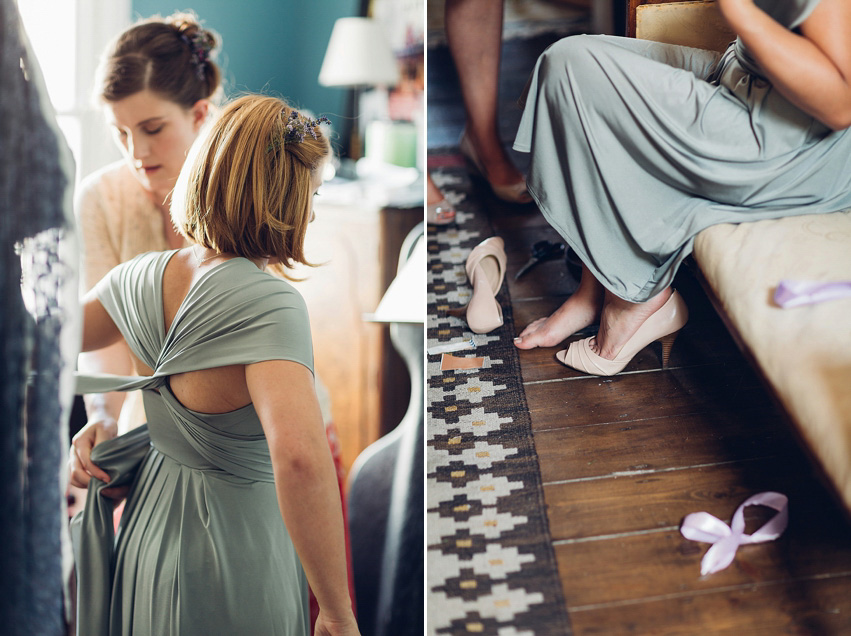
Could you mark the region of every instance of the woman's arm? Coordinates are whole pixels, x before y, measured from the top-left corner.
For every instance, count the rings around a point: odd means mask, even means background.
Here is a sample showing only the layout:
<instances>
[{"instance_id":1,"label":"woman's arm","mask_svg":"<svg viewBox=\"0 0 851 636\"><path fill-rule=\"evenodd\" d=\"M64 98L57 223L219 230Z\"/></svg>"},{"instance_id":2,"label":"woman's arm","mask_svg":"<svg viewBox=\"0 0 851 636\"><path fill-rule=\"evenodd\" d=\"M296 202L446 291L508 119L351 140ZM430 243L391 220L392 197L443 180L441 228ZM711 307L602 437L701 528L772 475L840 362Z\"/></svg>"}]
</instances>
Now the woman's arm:
<instances>
[{"instance_id":1,"label":"woman's arm","mask_svg":"<svg viewBox=\"0 0 851 636\"><path fill-rule=\"evenodd\" d=\"M112 269L120 263L120 257L110 229L116 227L119 216L110 213L116 206L108 204L110 187L108 179L103 175L95 179L87 179L78 190L74 204L77 221L85 245L82 287L84 293L88 293ZM134 375L129 346L121 339L109 346L80 354L78 358L78 371L90 374L106 373L124 376ZM88 394L83 397L89 422L99 422L101 427L117 430L117 422L127 394L122 392L112 392L101 394Z\"/></svg>"},{"instance_id":2,"label":"woman's arm","mask_svg":"<svg viewBox=\"0 0 851 636\"><path fill-rule=\"evenodd\" d=\"M296 362L275 360L246 365L246 383L269 444L279 505L288 530L320 607L316 634L358 634L352 610L348 586L342 513L338 483L315 392L313 376L307 368Z\"/></svg>"},{"instance_id":3,"label":"woman's arm","mask_svg":"<svg viewBox=\"0 0 851 636\"><path fill-rule=\"evenodd\" d=\"M718 0L723 15L745 44L775 88L791 102L832 129L839 130L851 126L851 3L846 0L821 0L801 26L801 36L782 26L755 5L752 0Z\"/></svg>"},{"instance_id":4,"label":"woman's arm","mask_svg":"<svg viewBox=\"0 0 851 636\"><path fill-rule=\"evenodd\" d=\"M122 340L122 336L118 328L96 295L96 290L92 289L85 296L83 300L83 335L81 351L86 352L102 349Z\"/></svg>"},{"instance_id":5,"label":"woman's arm","mask_svg":"<svg viewBox=\"0 0 851 636\"><path fill-rule=\"evenodd\" d=\"M93 400L86 402L88 422L74 437L69 459L70 483L78 488L86 488L92 475L108 483L108 475L90 461L90 456L92 448L103 441L113 438L117 435L117 414L120 410L121 402L110 404L109 399L116 394L93 395ZM90 290L83 300L83 337L82 352L101 349L113 353L119 345L123 344L119 330L97 297L94 290ZM120 356L113 366L107 369L99 365L100 360L96 358L89 358L85 371L90 372L115 372L115 367L120 367ZM126 354L128 371L130 367L129 358ZM81 363L85 360L81 354ZM80 364L81 371L85 365Z\"/></svg>"}]
</instances>

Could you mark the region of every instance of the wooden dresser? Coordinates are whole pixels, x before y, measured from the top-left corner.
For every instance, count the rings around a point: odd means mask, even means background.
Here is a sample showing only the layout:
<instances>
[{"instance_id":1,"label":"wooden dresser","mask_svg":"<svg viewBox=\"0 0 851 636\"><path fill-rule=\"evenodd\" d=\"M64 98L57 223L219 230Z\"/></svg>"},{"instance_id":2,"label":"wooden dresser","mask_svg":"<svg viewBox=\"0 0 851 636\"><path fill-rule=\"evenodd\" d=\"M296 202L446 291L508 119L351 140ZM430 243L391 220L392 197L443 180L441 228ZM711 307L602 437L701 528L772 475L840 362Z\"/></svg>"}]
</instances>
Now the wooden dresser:
<instances>
[{"instance_id":1,"label":"wooden dresser","mask_svg":"<svg viewBox=\"0 0 851 636\"><path fill-rule=\"evenodd\" d=\"M382 296L395 276L399 250L408 231L423 219L423 208L386 208L355 201L348 205L323 203L320 196L315 206L316 218L308 229L306 240L306 252L308 260L321 266L314 268L299 267L295 274L306 279L294 284L306 300L310 315L317 377L329 392L332 417L341 442L343 467L347 471L361 450L390 430L403 418L409 400L409 379L404 364L390 342L388 326L364 321L364 315L374 312Z\"/></svg>"}]
</instances>

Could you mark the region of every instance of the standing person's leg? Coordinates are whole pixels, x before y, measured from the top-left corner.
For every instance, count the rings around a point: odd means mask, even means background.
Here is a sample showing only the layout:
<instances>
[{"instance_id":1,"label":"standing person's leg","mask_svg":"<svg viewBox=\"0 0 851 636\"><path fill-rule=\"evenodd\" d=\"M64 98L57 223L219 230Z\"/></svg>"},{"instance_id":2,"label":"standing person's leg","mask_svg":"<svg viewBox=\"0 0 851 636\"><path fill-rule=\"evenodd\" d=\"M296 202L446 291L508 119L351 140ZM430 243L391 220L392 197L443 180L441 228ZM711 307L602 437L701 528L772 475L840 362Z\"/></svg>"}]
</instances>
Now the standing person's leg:
<instances>
[{"instance_id":1,"label":"standing person's leg","mask_svg":"<svg viewBox=\"0 0 851 636\"><path fill-rule=\"evenodd\" d=\"M503 2L495 0L447 0L445 10L445 26L449 47L458 72L467 117L466 135L485 178L495 189L504 186L513 186L524 181L523 176L512 163L499 139L498 116L498 83L503 20ZM522 187L515 199L525 203L532 200Z\"/></svg>"},{"instance_id":2,"label":"standing person's leg","mask_svg":"<svg viewBox=\"0 0 851 636\"><path fill-rule=\"evenodd\" d=\"M447 201L443 194L434 182L430 174L427 174L427 223L434 225L442 225L450 223L455 220L456 212L455 208Z\"/></svg>"}]
</instances>

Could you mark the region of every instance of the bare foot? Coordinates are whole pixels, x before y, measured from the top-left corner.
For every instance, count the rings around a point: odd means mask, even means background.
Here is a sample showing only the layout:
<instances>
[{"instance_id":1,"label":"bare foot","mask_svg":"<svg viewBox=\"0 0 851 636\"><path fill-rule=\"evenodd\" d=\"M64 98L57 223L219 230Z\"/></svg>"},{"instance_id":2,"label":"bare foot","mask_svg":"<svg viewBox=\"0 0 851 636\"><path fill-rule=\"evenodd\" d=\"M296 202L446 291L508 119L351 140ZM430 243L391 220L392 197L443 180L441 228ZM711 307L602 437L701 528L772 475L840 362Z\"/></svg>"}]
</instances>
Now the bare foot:
<instances>
[{"instance_id":1,"label":"bare foot","mask_svg":"<svg viewBox=\"0 0 851 636\"><path fill-rule=\"evenodd\" d=\"M596 310L589 304L571 303L574 297L570 297L561 307L548 317L538 319L529 324L514 341L515 346L520 349L532 349L538 347L554 347L578 331L594 323L599 316L599 308Z\"/></svg>"},{"instance_id":2,"label":"bare foot","mask_svg":"<svg viewBox=\"0 0 851 636\"><path fill-rule=\"evenodd\" d=\"M594 289L584 291L580 288L549 317L537 319L528 325L514 341L515 346L520 349L530 349L538 347L554 347L578 331L595 323L600 317L603 297L602 292Z\"/></svg>"},{"instance_id":3,"label":"bare foot","mask_svg":"<svg viewBox=\"0 0 851 636\"><path fill-rule=\"evenodd\" d=\"M647 319L667 302L673 291L668 288L644 303L634 303L626 301L607 291L600 322L600 328L597 335L590 341L589 346L594 352L604 358L611 360L615 359L627 342Z\"/></svg>"},{"instance_id":4,"label":"bare foot","mask_svg":"<svg viewBox=\"0 0 851 636\"><path fill-rule=\"evenodd\" d=\"M514 341L516 347L522 349L530 349L538 347L554 347L578 331L596 322L600 318L604 295L604 289L587 268L583 265L579 288L551 316L536 320L529 324Z\"/></svg>"}]
</instances>

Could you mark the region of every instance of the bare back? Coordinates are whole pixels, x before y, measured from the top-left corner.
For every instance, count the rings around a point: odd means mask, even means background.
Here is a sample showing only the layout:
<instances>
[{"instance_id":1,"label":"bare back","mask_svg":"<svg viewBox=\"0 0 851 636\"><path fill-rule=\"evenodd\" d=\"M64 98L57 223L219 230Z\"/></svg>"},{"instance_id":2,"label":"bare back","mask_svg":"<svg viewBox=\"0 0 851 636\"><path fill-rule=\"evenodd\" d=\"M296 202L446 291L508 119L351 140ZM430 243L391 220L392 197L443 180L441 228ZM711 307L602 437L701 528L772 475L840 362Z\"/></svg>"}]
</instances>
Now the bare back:
<instances>
[{"instance_id":1,"label":"bare back","mask_svg":"<svg viewBox=\"0 0 851 636\"><path fill-rule=\"evenodd\" d=\"M245 365L231 365L173 375L169 379L169 385L176 398L188 409L203 413L223 413L235 410L245 406L251 402L245 378ZM178 252L169 260L163 275L163 304L164 328L168 331L191 287L203 274L221 263L224 259L217 259L199 266L191 251L191 247ZM139 375L151 375L152 371L134 356L134 363Z\"/></svg>"}]
</instances>

